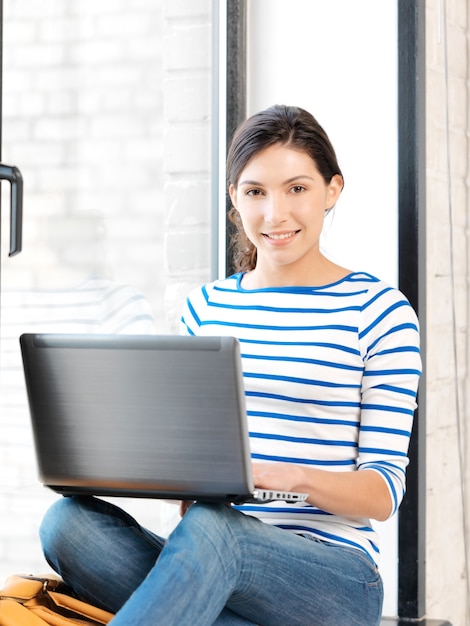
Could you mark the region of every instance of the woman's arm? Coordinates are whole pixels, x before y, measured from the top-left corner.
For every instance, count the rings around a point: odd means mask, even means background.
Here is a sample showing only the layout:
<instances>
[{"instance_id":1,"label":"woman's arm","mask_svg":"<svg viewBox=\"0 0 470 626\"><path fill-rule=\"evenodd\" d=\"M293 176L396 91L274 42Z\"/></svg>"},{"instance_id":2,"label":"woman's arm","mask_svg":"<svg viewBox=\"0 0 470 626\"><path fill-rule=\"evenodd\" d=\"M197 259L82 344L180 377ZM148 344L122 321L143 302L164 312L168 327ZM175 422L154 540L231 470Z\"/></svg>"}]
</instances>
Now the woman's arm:
<instances>
[{"instance_id":1,"label":"woman's arm","mask_svg":"<svg viewBox=\"0 0 470 626\"><path fill-rule=\"evenodd\" d=\"M255 486L260 488L302 492L309 494L308 502L318 508L327 512L342 516L364 518L370 518L382 521L390 516L392 509L392 502L385 481L379 473L372 470L361 470L349 472L333 472L287 463L253 463L253 473Z\"/></svg>"},{"instance_id":2,"label":"woman's arm","mask_svg":"<svg viewBox=\"0 0 470 626\"><path fill-rule=\"evenodd\" d=\"M283 462L253 463L254 483L260 488L305 492L309 494L308 502L319 509L340 516L375 519L382 521L389 518L398 508L405 490L405 474L408 461L407 453L416 401L416 393L421 365L419 346L418 324L414 312L398 291L390 290L386 292L385 304L378 299L372 299L372 304L366 308L362 325L368 330L361 335L364 346L364 373L362 378L360 427L358 435L356 467L351 471L329 471L301 463L287 463Z\"/></svg>"}]
</instances>

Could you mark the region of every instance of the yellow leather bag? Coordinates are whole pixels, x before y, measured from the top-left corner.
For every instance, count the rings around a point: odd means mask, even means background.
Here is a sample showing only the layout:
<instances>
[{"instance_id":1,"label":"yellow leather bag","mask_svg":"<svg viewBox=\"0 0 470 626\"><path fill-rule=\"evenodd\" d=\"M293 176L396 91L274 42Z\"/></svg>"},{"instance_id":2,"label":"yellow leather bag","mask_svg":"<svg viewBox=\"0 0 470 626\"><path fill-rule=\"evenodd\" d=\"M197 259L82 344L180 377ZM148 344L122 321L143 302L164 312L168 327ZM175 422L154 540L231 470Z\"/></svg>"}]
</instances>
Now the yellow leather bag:
<instances>
[{"instance_id":1,"label":"yellow leather bag","mask_svg":"<svg viewBox=\"0 0 470 626\"><path fill-rule=\"evenodd\" d=\"M59 626L82 625L98 626L107 625L114 615L73 597L61 579L49 575L40 577L13 575L8 578L4 586L0 591L0 626Z\"/></svg>"}]
</instances>

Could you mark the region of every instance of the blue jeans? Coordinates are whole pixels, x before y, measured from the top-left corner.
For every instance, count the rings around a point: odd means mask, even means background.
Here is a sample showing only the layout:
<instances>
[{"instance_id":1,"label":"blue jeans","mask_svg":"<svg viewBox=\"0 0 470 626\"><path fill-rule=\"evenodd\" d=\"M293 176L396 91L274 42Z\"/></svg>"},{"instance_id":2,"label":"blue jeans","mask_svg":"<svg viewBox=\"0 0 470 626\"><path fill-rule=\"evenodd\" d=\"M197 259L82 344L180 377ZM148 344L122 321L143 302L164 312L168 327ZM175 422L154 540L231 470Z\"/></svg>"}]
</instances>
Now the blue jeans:
<instances>
[{"instance_id":1,"label":"blue jeans","mask_svg":"<svg viewBox=\"0 0 470 626\"><path fill-rule=\"evenodd\" d=\"M143 528L129 515L114 505L96 498L68 497L57 501L46 514L40 532L44 553L49 563L81 597L116 614L111 626L206 626L239 626L253 624L272 626L377 626L380 622L383 593L381 578L375 565L357 549L350 549L300 536L269 525L222 504L193 504L166 541Z\"/></svg>"}]
</instances>

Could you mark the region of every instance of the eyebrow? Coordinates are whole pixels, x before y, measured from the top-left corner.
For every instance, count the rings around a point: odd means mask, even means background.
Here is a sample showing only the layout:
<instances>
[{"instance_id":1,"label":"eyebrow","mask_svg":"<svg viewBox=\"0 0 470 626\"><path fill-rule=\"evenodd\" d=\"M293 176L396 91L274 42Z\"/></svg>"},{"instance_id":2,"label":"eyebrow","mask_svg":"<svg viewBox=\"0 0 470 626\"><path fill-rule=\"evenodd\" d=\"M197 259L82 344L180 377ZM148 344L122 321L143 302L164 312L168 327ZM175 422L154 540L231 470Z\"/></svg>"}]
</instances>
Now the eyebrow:
<instances>
[{"instance_id":1,"label":"eyebrow","mask_svg":"<svg viewBox=\"0 0 470 626\"><path fill-rule=\"evenodd\" d=\"M301 174L290 178L284 181L282 184L288 184L301 179L308 179L313 181L314 179L310 176ZM239 186L244 185L248 185L260 186L264 185L260 182L253 180L243 180L238 183Z\"/></svg>"}]
</instances>

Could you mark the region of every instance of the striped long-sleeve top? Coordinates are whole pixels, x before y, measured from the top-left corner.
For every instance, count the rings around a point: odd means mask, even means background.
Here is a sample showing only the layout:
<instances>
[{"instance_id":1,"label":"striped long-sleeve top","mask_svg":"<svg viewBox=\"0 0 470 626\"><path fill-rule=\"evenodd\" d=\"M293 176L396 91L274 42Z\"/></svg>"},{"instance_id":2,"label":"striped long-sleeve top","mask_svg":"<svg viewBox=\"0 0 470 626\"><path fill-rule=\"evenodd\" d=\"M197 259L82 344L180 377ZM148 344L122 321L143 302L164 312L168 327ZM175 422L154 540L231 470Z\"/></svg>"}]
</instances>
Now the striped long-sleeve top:
<instances>
[{"instance_id":1,"label":"striped long-sleeve top","mask_svg":"<svg viewBox=\"0 0 470 626\"><path fill-rule=\"evenodd\" d=\"M397 510L405 491L405 476L418 381L421 370L418 322L414 311L402 293L367 273L354 272L335 283L319 287L286 287L246 290L241 285L241 273L194 290L188 297L182 318L182 333L235 336L240 340L252 460L296 463L331 471L353 471L367 469L378 472L387 485L393 504L392 514ZM260 505L246 504L239 509L266 522L300 534L310 534L319 539L364 550L377 564L379 559L378 539L369 520L337 516L308 504L299 506L280 502Z\"/></svg>"}]
</instances>

